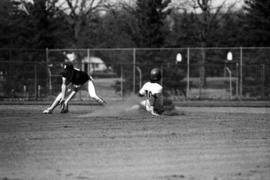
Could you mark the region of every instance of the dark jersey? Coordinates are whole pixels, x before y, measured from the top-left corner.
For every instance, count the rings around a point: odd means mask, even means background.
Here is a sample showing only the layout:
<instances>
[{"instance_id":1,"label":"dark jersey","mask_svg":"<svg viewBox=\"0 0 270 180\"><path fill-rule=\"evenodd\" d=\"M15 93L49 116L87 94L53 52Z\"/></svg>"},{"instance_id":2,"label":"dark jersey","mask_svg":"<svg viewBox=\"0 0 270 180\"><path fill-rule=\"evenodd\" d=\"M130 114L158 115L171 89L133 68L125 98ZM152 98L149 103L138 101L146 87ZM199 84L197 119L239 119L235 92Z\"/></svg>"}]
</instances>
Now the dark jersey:
<instances>
[{"instance_id":1,"label":"dark jersey","mask_svg":"<svg viewBox=\"0 0 270 180\"><path fill-rule=\"evenodd\" d=\"M67 70L69 69L64 69L61 73L61 75L67 79L66 81L66 85L69 85L67 84L72 83L76 85L82 85L88 81L89 79L90 81L90 76L85 72L75 69Z\"/></svg>"}]
</instances>

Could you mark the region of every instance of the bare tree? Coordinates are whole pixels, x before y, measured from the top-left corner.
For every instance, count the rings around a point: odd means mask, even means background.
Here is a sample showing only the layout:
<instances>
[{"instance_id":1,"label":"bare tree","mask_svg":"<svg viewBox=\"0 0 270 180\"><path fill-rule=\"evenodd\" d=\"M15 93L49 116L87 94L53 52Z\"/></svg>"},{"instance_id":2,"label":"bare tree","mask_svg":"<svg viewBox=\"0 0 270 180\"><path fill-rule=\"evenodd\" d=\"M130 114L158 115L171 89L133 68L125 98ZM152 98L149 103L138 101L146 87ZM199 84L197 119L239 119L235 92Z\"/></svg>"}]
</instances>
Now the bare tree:
<instances>
[{"instance_id":1,"label":"bare tree","mask_svg":"<svg viewBox=\"0 0 270 180\"><path fill-rule=\"evenodd\" d=\"M219 21L221 21L225 18L226 18L230 11L236 6L237 2L233 3L229 5L226 4L226 0L224 0L221 4L214 6L213 1L214 0L192 0L193 2L193 8L197 9L201 12L197 16L200 28L198 28L199 32L198 33L199 40L201 44L202 49L201 52L200 71L200 88L204 88L206 85L205 65L206 61L206 52L204 48L208 46L209 39L211 42L211 34L215 34L216 29L214 24Z\"/></svg>"},{"instance_id":2,"label":"bare tree","mask_svg":"<svg viewBox=\"0 0 270 180\"><path fill-rule=\"evenodd\" d=\"M207 53L205 48L213 44L213 36L217 34L221 29L217 28L220 23L228 17L231 13L233 9L237 6L238 0L233 3L229 4L227 0L224 0L217 5L217 1L211 0L184 0L180 1L177 1L176 5L174 9L179 12L187 12L192 14L196 21L194 21L194 28L193 32L195 39L192 39L199 43L200 47L202 47L201 52L201 57L199 63L200 85L200 89L206 87L206 75L205 68Z\"/></svg>"},{"instance_id":3,"label":"bare tree","mask_svg":"<svg viewBox=\"0 0 270 180\"><path fill-rule=\"evenodd\" d=\"M72 32L73 36L73 41L72 45L74 48L78 48L82 46L85 40L88 29L90 27L89 24L95 18L98 13L104 9L106 2L106 0L64 0L60 6L67 15L66 18Z\"/></svg>"}]
</instances>

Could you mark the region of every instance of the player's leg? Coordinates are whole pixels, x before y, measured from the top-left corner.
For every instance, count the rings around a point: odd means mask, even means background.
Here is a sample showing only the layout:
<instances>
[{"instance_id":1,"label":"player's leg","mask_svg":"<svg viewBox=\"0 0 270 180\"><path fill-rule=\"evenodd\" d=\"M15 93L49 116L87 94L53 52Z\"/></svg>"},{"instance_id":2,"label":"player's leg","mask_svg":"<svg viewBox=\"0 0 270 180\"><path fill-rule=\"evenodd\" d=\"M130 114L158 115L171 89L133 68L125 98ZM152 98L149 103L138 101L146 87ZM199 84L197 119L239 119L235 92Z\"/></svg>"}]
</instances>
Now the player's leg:
<instances>
[{"instance_id":1,"label":"player's leg","mask_svg":"<svg viewBox=\"0 0 270 180\"><path fill-rule=\"evenodd\" d=\"M152 115L159 116L159 114L158 114L154 111L154 107L152 106L151 105L149 101L150 100L144 100L142 101L138 104L132 106L132 107L127 110L128 111L132 111L141 109L146 110L146 111L151 113Z\"/></svg>"},{"instance_id":2,"label":"player's leg","mask_svg":"<svg viewBox=\"0 0 270 180\"><path fill-rule=\"evenodd\" d=\"M153 106L150 106L148 110L148 113L149 111L152 115L156 116L160 116L160 114L156 113Z\"/></svg>"},{"instance_id":3,"label":"player's leg","mask_svg":"<svg viewBox=\"0 0 270 180\"><path fill-rule=\"evenodd\" d=\"M76 94L80 86L77 86L75 85L73 86L68 90L69 94L65 100L63 104L60 112L63 113L67 113L68 111L68 104L70 101Z\"/></svg>"},{"instance_id":4,"label":"player's leg","mask_svg":"<svg viewBox=\"0 0 270 180\"><path fill-rule=\"evenodd\" d=\"M132 106L125 111L133 111L142 109L145 110L146 106L145 107L146 101L144 100L139 103Z\"/></svg>"},{"instance_id":5,"label":"player's leg","mask_svg":"<svg viewBox=\"0 0 270 180\"><path fill-rule=\"evenodd\" d=\"M55 99L53 103L51 104L49 108L46 109L42 112L45 114L51 114L55 108L56 107L60 104L61 96L62 98L62 93L59 93L57 97Z\"/></svg>"},{"instance_id":6,"label":"player's leg","mask_svg":"<svg viewBox=\"0 0 270 180\"><path fill-rule=\"evenodd\" d=\"M159 114L158 114L154 111L154 107L150 101L149 99L146 100L141 102L141 105L145 105L144 106L146 110L147 111L151 113L151 114L155 116L159 116Z\"/></svg>"},{"instance_id":7,"label":"player's leg","mask_svg":"<svg viewBox=\"0 0 270 180\"><path fill-rule=\"evenodd\" d=\"M130 111L136 111L142 109L142 106L140 104L136 104L127 109L125 110L129 112Z\"/></svg>"},{"instance_id":8,"label":"player's leg","mask_svg":"<svg viewBox=\"0 0 270 180\"><path fill-rule=\"evenodd\" d=\"M89 80L88 83L88 92L91 98L95 99L96 101L102 104L106 104L106 103L101 97L97 96L95 89L95 87L92 80Z\"/></svg>"}]
</instances>

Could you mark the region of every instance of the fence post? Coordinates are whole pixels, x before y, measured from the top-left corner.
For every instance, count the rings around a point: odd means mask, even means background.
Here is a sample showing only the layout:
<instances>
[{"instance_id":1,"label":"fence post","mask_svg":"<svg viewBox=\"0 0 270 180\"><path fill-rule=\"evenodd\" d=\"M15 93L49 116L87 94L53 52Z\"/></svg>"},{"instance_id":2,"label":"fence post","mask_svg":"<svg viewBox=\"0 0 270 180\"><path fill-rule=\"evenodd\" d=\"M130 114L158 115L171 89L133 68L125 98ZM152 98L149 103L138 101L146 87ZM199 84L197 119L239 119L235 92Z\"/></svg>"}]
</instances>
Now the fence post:
<instances>
[{"instance_id":1,"label":"fence post","mask_svg":"<svg viewBox=\"0 0 270 180\"><path fill-rule=\"evenodd\" d=\"M88 47L87 52L87 58L90 63L90 50ZM90 68L91 64L89 63L87 66L87 73L89 73L90 75L91 69ZM83 64L80 66L83 67ZM82 69L83 69L83 68L82 67Z\"/></svg>"},{"instance_id":2,"label":"fence post","mask_svg":"<svg viewBox=\"0 0 270 180\"><path fill-rule=\"evenodd\" d=\"M187 80L186 84L187 82L186 87L186 98L189 99L189 96L190 92L189 94L190 86L190 50L191 49L187 48L187 67L186 80Z\"/></svg>"},{"instance_id":3,"label":"fence post","mask_svg":"<svg viewBox=\"0 0 270 180\"><path fill-rule=\"evenodd\" d=\"M136 83L136 48L133 48L133 92L136 93L135 91L136 91L135 87Z\"/></svg>"},{"instance_id":4,"label":"fence post","mask_svg":"<svg viewBox=\"0 0 270 180\"><path fill-rule=\"evenodd\" d=\"M236 82L235 80L236 84L236 93L235 91L237 99L239 99L239 64L240 63L236 62Z\"/></svg>"},{"instance_id":5,"label":"fence post","mask_svg":"<svg viewBox=\"0 0 270 180\"><path fill-rule=\"evenodd\" d=\"M35 96L35 100L39 99L38 98L38 92L37 77L37 63L34 63L34 82Z\"/></svg>"},{"instance_id":6,"label":"fence post","mask_svg":"<svg viewBox=\"0 0 270 180\"><path fill-rule=\"evenodd\" d=\"M244 48L240 47L240 74L239 76L240 80L239 85L240 97L239 95L240 101L242 99L243 85L243 49Z\"/></svg>"},{"instance_id":7,"label":"fence post","mask_svg":"<svg viewBox=\"0 0 270 180\"><path fill-rule=\"evenodd\" d=\"M13 60L12 59L12 49L10 47L8 51L9 51L9 61Z\"/></svg>"},{"instance_id":8,"label":"fence post","mask_svg":"<svg viewBox=\"0 0 270 180\"><path fill-rule=\"evenodd\" d=\"M262 80L261 85L261 92L262 90L261 95L263 99L265 95L265 64L262 64L262 68L261 71L262 69L261 73L262 71L261 76L261 82Z\"/></svg>"},{"instance_id":9,"label":"fence post","mask_svg":"<svg viewBox=\"0 0 270 180\"><path fill-rule=\"evenodd\" d=\"M161 76L162 77L160 81L161 86L163 86L164 73L163 64L160 66Z\"/></svg>"},{"instance_id":10,"label":"fence post","mask_svg":"<svg viewBox=\"0 0 270 180\"><path fill-rule=\"evenodd\" d=\"M142 72L140 67L136 66L136 68L139 74L139 88L141 88L142 84Z\"/></svg>"},{"instance_id":11,"label":"fence post","mask_svg":"<svg viewBox=\"0 0 270 180\"><path fill-rule=\"evenodd\" d=\"M51 72L49 64L49 50L50 49L46 48L46 61L47 75L48 80L47 81L48 85L49 95L53 94L52 93L52 87L51 76Z\"/></svg>"},{"instance_id":12,"label":"fence post","mask_svg":"<svg viewBox=\"0 0 270 180\"><path fill-rule=\"evenodd\" d=\"M121 64L121 80L120 84L121 92L120 91L121 95L122 100L123 98L123 93L124 95L123 90L123 64Z\"/></svg>"}]
</instances>

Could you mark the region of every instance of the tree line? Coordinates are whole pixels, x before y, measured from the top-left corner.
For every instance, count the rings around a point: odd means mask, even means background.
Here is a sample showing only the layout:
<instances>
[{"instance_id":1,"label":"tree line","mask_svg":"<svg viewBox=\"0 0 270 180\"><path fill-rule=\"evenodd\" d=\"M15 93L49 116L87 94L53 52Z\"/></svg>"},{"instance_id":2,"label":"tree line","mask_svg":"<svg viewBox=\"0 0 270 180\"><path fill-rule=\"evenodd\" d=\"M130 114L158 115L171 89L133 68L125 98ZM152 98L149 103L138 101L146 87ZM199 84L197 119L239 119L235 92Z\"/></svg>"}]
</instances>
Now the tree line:
<instances>
[{"instance_id":1,"label":"tree line","mask_svg":"<svg viewBox=\"0 0 270 180\"><path fill-rule=\"evenodd\" d=\"M227 4L225 0L220 5L215 5L212 0L183 0L179 1L165 0L147 0L125 1L116 1L112 3L108 0L0 0L0 49L12 49L43 50L47 48L52 49L114 48L162 48L207 47L261 47L270 46L270 0L245 0L240 8L237 3ZM172 54L169 52L156 55L152 52L144 52L136 60L144 72L148 71L151 66L164 63ZM201 88L205 87L205 80L207 75L205 71L205 65L209 59L207 59L207 52L202 50L198 59L199 67L198 73L199 73ZM39 53L33 54L28 51L24 56L20 53L19 58L29 61L36 60L44 61L45 57ZM118 55L116 64L126 63L126 57ZM0 58L4 59L11 56L15 57L16 53L4 54L0 53ZM106 57L104 61L110 61L111 57ZM269 63L268 58L264 58L265 63ZM249 61L257 62L256 57ZM172 71L168 67L168 74ZM170 74L174 77L180 77L175 75Z\"/></svg>"},{"instance_id":2,"label":"tree line","mask_svg":"<svg viewBox=\"0 0 270 180\"><path fill-rule=\"evenodd\" d=\"M133 5L126 2L111 3L104 0L83 0L79 1L69 0L0 0L0 48L23 48L34 49L57 48L118 48L137 47L141 48L182 47L243 46L269 46L270 32L270 2L267 0L245 0L241 8L235 8L235 4L228 5L222 4L214 7L212 1L208 0L180 1L182 3L172 4L171 0L137 0Z\"/></svg>"}]
</instances>

